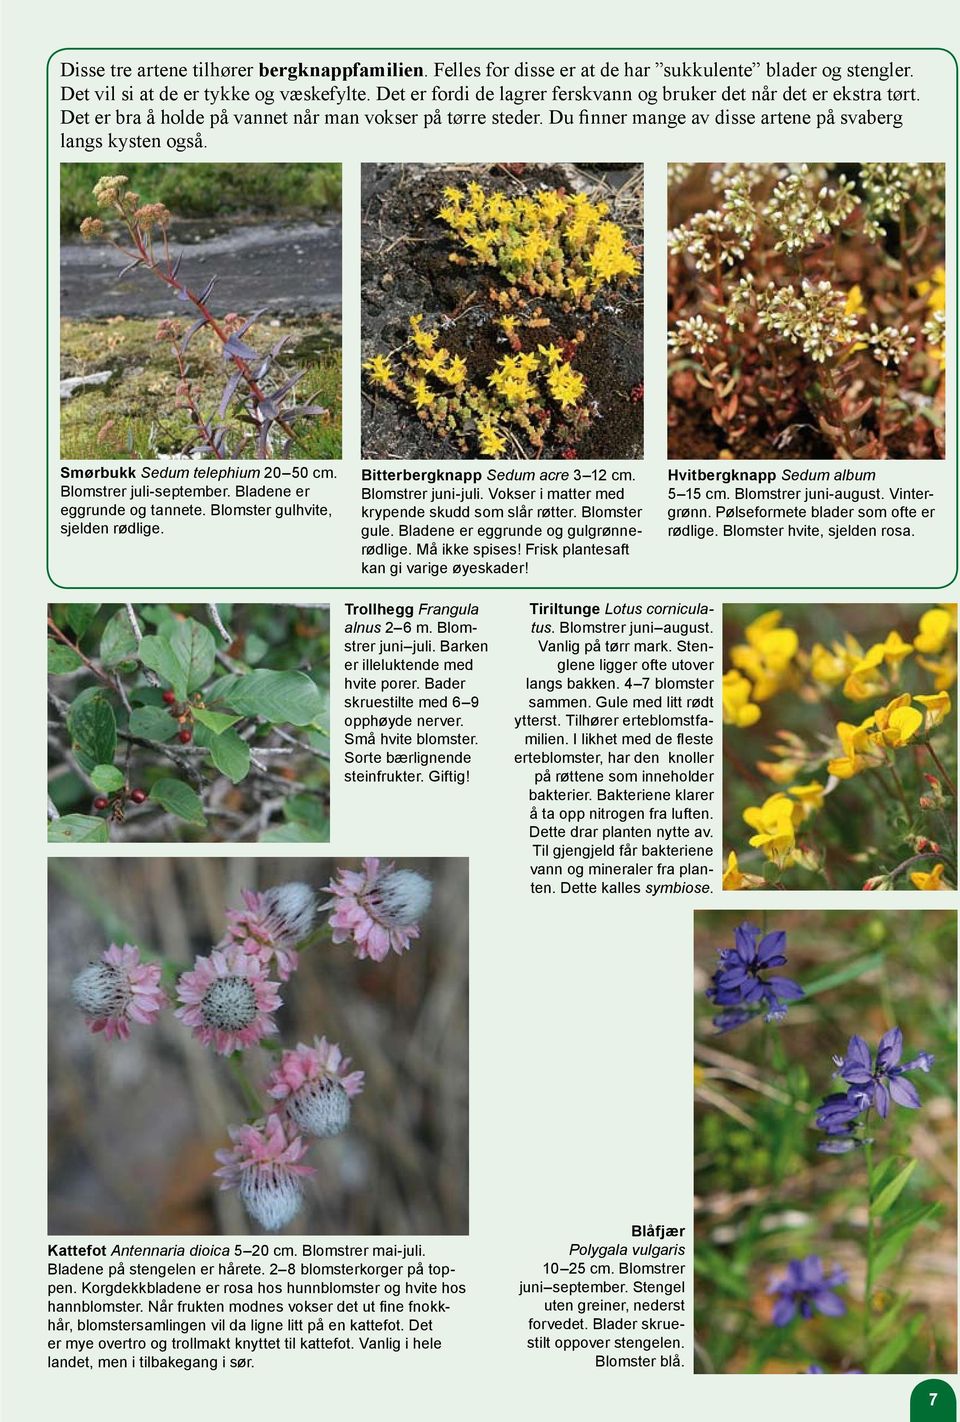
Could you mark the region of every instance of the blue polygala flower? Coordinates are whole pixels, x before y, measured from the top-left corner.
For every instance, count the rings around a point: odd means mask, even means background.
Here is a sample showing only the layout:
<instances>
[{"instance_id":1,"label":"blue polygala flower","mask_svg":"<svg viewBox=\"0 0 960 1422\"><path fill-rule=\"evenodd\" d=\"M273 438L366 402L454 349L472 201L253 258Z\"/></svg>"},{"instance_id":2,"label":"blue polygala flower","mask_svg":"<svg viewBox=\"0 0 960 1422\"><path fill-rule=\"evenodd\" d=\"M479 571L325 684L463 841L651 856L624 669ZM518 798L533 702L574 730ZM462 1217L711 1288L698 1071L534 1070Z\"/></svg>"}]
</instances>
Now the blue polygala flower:
<instances>
[{"instance_id":1,"label":"blue polygala flower","mask_svg":"<svg viewBox=\"0 0 960 1422\"><path fill-rule=\"evenodd\" d=\"M875 1106L880 1118L887 1118L892 1102L909 1109L920 1109L921 1101L913 1083L906 1079L904 1073L917 1070L929 1072L934 1060L931 1054L922 1052L908 1062L902 1062L903 1038L901 1028L895 1027L884 1034L879 1043L875 1057L864 1039L856 1034L850 1038L845 1055L833 1058L837 1068L836 1075L843 1079L848 1085L864 1099L866 1106Z\"/></svg>"},{"instance_id":2,"label":"blue polygala flower","mask_svg":"<svg viewBox=\"0 0 960 1422\"><path fill-rule=\"evenodd\" d=\"M804 1319L812 1318L815 1312L832 1317L842 1316L846 1311L845 1303L833 1290L846 1282L847 1275L842 1269L825 1273L820 1257L814 1255L789 1261L786 1274L783 1278L772 1283L767 1292L776 1296L771 1320L776 1327L786 1327L798 1313Z\"/></svg>"},{"instance_id":3,"label":"blue polygala flower","mask_svg":"<svg viewBox=\"0 0 960 1422\"><path fill-rule=\"evenodd\" d=\"M786 1016L788 1002L804 996L802 987L792 979L770 972L786 963L786 933L778 930L761 937L759 928L748 922L743 922L734 931L734 947L718 950L719 965L705 994L717 1007L729 1009L714 1018L714 1025L722 1032L741 1025L762 1011L767 1022L780 1021Z\"/></svg>"}]
</instances>

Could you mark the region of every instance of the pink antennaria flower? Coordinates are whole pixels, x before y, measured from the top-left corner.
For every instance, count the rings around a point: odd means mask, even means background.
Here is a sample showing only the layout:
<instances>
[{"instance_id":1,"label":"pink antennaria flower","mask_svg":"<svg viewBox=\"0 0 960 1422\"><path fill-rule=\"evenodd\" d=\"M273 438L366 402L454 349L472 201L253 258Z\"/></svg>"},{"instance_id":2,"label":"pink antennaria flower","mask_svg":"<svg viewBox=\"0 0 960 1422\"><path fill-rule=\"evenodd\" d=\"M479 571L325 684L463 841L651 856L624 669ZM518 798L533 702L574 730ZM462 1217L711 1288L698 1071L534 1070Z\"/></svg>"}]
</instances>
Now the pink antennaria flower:
<instances>
[{"instance_id":1,"label":"pink antennaria flower","mask_svg":"<svg viewBox=\"0 0 960 1422\"><path fill-rule=\"evenodd\" d=\"M242 890L244 909L227 911L228 933L218 946L221 950L237 943L246 952L259 958L264 967L269 967L272 959L280 981L287 981L299 964L295 947L309 932L316 910L316 896L308 884L288 883L259 893L248 890Z\"/></svg>"},{"instance_id":2,"label":"pink antennaria flower","mask_svg":"<svg viewBox=\"0 0 960 1422\"><path fill-rule=\"evenodd\" d=\"M71 987L72 1000L88 1019L88 1024L93 1032L103 1032L105 1039L129 1039L131 1022L152 1025L167 1002L166 996L160 987L161 965L141 962L139 948L125 943L122 947L112 944L102 954L100 960L92 963L75 978Z\"/></svg>"},{"instance_id":3,"label":"pink antennaria flower","mask_svg":"<svg viewBox=\"0 0 960 1422\"><path fill-rule=\"evenodd\" d=\"M419 935L418 920L429 907L432 896L432 886L426 878L412 870L397 870L392 863L382 865L378 858L364 858L362 872L339 868L336 878L327 886L334 899L322 907L333 910L329 919L334 943L342 943L352 938L355 944L355 956L381 962L392 950L401 955Z\"/></svg>"},{"instance_id":4,"label":"pink antennaria flower","mask_svg":"<svg viewBox=\"0 0 960 1422\"><path fill-rule=\"evenodd\" d=\"M197 956L193 970L184 972L178 981L177 992L182 1005L174 1014L192 1029L203 1045L212 1045L221 1056L254 1045L264 1037L278 1031L271 1014L282 1004L278 994L278 984L267 977L267 970L257 957L246 953L238 944L225 949L214 949L208 957Z\"/></svg>"},{"instance_id":5,"label":"pink antennaria flower","mask_svg":"<svg viewBox=\"0 0 960 1422\"><path fill-rule=\"evenodd\" d=\"M298 1135L286 1127L279 1115L271 1114L267 1119L229 1129L233 1148L218 1150L215 1154L220 1166L213 1174L221 1181L221 1191L237 1187L248 1214L266 1230L275 1231L289 1223L301 1207L304 1199L299 1177L315 1174L312 1167L299 1164L308 1148Z\"/></svg>"},{"instance_id":6,"label":"pink antennaria flower","mask_svg":"<svg viewBox=\"0 0 960 1422\"><path fill-rule=\"evenodd\" d=\"M313 1047L301 1043L293 1050L284 1052L276 1069L269 1075L264 1084L267 1094L280 1103L296 1126L307 1134L322 1138L334 1136L344 1130L350 1119L350 1099L363 1090L364 1071L347 1072L351 1060L343 1056L339 1045L328 1043L325 1037L315 1038Z\"/></svg>"}]
</instances>

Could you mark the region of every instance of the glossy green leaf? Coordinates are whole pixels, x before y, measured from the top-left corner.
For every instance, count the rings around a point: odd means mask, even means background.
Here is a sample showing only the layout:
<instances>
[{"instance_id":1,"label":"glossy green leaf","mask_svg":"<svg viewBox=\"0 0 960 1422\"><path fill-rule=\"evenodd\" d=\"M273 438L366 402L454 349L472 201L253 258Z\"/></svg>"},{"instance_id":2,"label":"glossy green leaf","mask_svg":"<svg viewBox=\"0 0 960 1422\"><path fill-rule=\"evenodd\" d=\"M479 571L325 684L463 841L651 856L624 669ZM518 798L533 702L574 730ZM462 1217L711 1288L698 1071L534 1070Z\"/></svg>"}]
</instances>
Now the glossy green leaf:
<instances>
[{"instance_id":1,"label":"glossy green leaf","mask_svg":"<svg viewBox=\"0 0 960 1422\"><path fill-rule=\"evenodd\" d=\"M104 669L111 670L126 662L136 662L138 655L138 644L125 610L121 608L114 613L105 626L100 643L100 659Z\"/></svg>"},{"instance_id":2,"label":"glossy green leaf","mask_svg":"<svg viewBox=\"0 0 960 1422\"><path fill-rule=\"evenodd\" d=\"M71 740L71 747L78 763L85 772L90 773L96 765L110 764L115 758L117 740L116 733L116 721L112 707L103 692L98 688L90 688L79 695L72 704L67 716L67 727Z\"/></svg>"},{"instance_id":3,"label":"glossy green leaf","mask_svg":"<svg viewBox=\"0 0 960 1422\"><path fill-rule=\"evenodd\" d=\"M209 629L192 618L187 618L168 632L171 647L184 669L187 693L200 689L212 675L215 667L216 643Z\"/></svg>"},{"instance_id":4,"label":"glossy green leaf","mask_svg":"<svg viewBox=\"0 0 960 1422\"><path fill-rule=\"evenodd\" d=\"M70 814L48 823L48 843L84 843L108 841L108 824L106 820L99 817L76 814Z\"/></svg>"},{"instance_id":5,"label":"glossy green leaf","mask_svg":"<svg viewBox=\"0 0 960 1422\"><path fill-rule=\"evenodd\" d=\"M184 700L187 693L187 669L176 653L167 635L147 635L141 640L139 654L142 662L156 673L174 692L178 700Z\"/></svg>"},{"instance_id":6,"label":"glossy green leaf","mask_svg":"<svg viewBox=\"0 0 960 1422\"><path fill-rule=\"evenodd\" d=\"M129 723L130 734L152 741L164 742L173 738L180 728L177 720L169 714L169 708L162 706L145 705L134 709L130 714Z\"/></svg>"},{"instance_id":7,"label":"glossy green leaf","mask_svg":"<svg viewBox=\"0 0 960 1422\"><path fill-rule=\"evenodd\" d=\"M77 603L66 605L66 619L78 642L80 641L93 622L100 608L99 604Z\"/></svg>"},{"instance_id":8,"label":"glossy green leaf","mask_svg":"<svg viewBox=\"0 0 960 1422\"><path fill-rule=\"evenodd\" d=\"M242 718L239 714L230 714L210 711L204 708L194 708L193 717L195 721L206 727L216 736L221 734Z\"/></svg>"},{"instance_id":9,"label":"glossy green leaf","mask_svg":"<svg viewBox=\"0 0 960 1422\"><path fill-rule=\"evenodd\" d=\"M224 704L246 715L260 716L273 723L300 726L310 726L324 710L323 698L315 683L302 672L280 672L265 670L255 670L249 673L223 677L209 689L206 698L208 702Z\"/></svg>"},{"instance_id":10,"label":"glossy green leaf","mask_svg":"<svg viewBox=\"0 0 960 1422\"><path fill-rule=\"evenodd\" d=\"M155 782L149 793L149 798L158 803L164 808L186 822L203 826L207 823L200 800L194 790L184 782L171 777L165 777Z\"/></svg>"},{"instance_id":11,"label":"glossy green leaf","mask_svg":"<svg viewBox=\"0 0 960 1422\"><path fill-rule=\"evenodd\" d=\"M83 660L75 651L52 638L47 639L47 670L49 675L63 675L71 673L83 665Z\"/></svg>"},{"instance_id":12,"label":"glossy green leaf","mask_svg":"<svg viewBox=\"0 0 960 1422\"><path fill-rule=\"evenodd\" d=\"M111 764L102 764L94 767L90 774L90 780L96 790L105 795L111 794L121 789L125 783L123 773L115 766Z\"/></svg>"},{"instance_id":13,"label":"glossy green leaf","mask_svg":"<svg viewBox=\"0 0 960 1422\"><path fill-rule=\"evenodd\" d=\"M216 767L235 784L243 780L250 770L250 748L234 729L228 729L220 734L211 736L209 747L210 755Z\"/></svg>"}]
</instances>

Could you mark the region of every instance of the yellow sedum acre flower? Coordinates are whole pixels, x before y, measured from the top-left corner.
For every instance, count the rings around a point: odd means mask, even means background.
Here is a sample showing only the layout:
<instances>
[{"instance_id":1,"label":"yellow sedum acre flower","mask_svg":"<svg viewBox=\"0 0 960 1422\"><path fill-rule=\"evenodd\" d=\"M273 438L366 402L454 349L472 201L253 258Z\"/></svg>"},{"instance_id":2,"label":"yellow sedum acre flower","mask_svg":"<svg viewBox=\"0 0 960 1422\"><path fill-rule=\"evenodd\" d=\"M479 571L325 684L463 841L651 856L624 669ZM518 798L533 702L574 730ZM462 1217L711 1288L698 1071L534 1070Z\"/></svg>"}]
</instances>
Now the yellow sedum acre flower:
<instances>
[{"instance_id":1,"label":"yellow sedum acre flower","mask_svg":"<svg viewBox=\"0 0 960 1422\"><path fill-rule=\"evenodd\" d=\"M377 355L365 362L363 368L369 372L369 376L372 383L385 387L392 381L394 373L390 361L381 355Z\"/></svg>"},{"instance_id":2,"label":"yellow sedum acre flower","mask_svg":"<svg viewBox=\"0 0 960 1422\"><path fill-rule=\"evenodd\" d=\"M943 876L945 868L943 862L938 862L930 872L915 871L910 874L910 879L916 889L923 891L934 891L949 890L951 886L943 882Z\"/></svg>"},{"instance_id":3,"label":"yellow sedum acre flower","mask_svg":"<svg viewBox=\"0 0 960 1422\"><path fill-rule=\"evenodd\" d=\"M465 360L460 356L450 357L449 363L439 373L444 382L454 387L466 381L468 370Z\"/></svg>"},{"instance_id":4,"label":"yellow sedum acre flower","mask_svg":"<svg viewBox=\"0 0 960 1422\"><path fill-rule=\"evenodd\" d=\"M723 675L722 684L722 711L724 724L742 727L748 727L756 723L761 717L761 708L751 701L751 683L735 668Z\"/></svg>"},{"instance_id":5,"label":"yellow sedum acre flower","mask_svg":"<svg viewBox=\"0 0 960 1422\"><path fill-rule=\"evenodd\" d=\"M579 373L574 371L568 362L564 362L551 368L547 377L547 385L553 398L565 409L577 403L584 393L585 385L584 377Z\"/></svg>"},{"instance_id":6,"label":"yellow sedum acre flower","mask_svg":"<svg viewBox=\"0 0 960 1422\"><path fill-rule=\"evenodd\" d=\"M492 420L487 420L479 423L478 428L478 435L481 453L486 456L495 457L503 451L506 446L506 438L500 433Z\"/></svg>"},{"instance_id":7,"label":"yellow sedum acre flower","mask_svg":"<svg viewBox=\"0 0 960 1422\"><path fill-rule=\"evenodd\" d=\"M436 394L428 386L425 378L421 376L411 384L411 396L415 407L419 409L431 406L436 398Z\"/></svg>"}]
</instances>

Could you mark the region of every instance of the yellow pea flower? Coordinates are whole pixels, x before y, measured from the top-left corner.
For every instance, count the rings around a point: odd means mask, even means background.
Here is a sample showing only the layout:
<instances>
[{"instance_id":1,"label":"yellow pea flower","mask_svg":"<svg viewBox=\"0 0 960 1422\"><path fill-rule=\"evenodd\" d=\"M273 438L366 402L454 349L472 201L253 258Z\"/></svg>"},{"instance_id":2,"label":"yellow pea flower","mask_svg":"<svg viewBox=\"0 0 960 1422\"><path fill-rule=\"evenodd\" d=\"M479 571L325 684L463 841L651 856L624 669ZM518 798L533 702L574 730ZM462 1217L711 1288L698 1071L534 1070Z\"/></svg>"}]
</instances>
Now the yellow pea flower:
<instances>
[{"instance_id":1,"label":"yellow pea flower","mask_svg":"<svg viewBox=\"0 0 960 1422\"><path fill-rule=\"evenodd\" d=\"M896 672L899 668L902 661L913 653L914 648L911 643L904 642L898 631L892 629L882 645L882 653L885 664Z\"/></svg>"},{"instance_id":2,"label":"yellow pea flower","mask_svg":"<svg viewBox=\"0 0 960 1422\"><path fill-rule=\"evenodd\" d=\"M910 873L910 879L916 889L923 891L932 891L949 890L951 886L943 882L943 875L945 867L942 862L938 862L930 872L918 871Z\"/></svg>"},{"instance_id":3,"label":"yellow pea flower","mask_svg":"<svg viewBox=\"0 0 960 1422\"><path fill-rule=\"evenodd\" d=\"M806 785L793 785L789 787L789 794L795 798L802 807L804 819L809 818L823 807L825 786L816 780Z\"/></svg>"},{"instance_id":4,"label":"yellow pea flower","mask_svg":"<svg viewBox=\"0 0 960 1422\"><path fill-rule=\"evenodd\" d=\"M748 807L741 816L749 826L757 831L749 840L750 846L762 849L766 857L782 868L794 863L795 828L803 819L803 808L781 792L777 792L758 807Z\"/></svg>"},{"instance_id":5,"label":"yellow pea flower","mask_svg":"<svg viewBox=\"0 0 960 1422\"><path fill-rule=\"evenodd\" d=\"M764 881L761 876L744 873L740 870L736 851L731 851L728 856L727 864L722 877L722 890L744 890L764 886Z\"/></svg>"},{"instance_id":6,"label":"yellow pea flower","mask_svg":"<svg viewBox=\"0 0 960 1422\"><path fill-rule=\"evenodd\" d=\"M923 715L909 704L910 700L909 694L905 693L876 710L873 718L878 732L870 737L872 743L878 747L882 745L897 748L907 745L923 724Z\"/></svg>"},{"instance_id":7,"label":"yellow pea flower","mask_svg":"<svg viewBox=\"0 0 960 1422\"><path fill-rule=\"evenodd\" d=\"M840 779L848 779L863 771L881 763L885 757L873 747L867 731L874 725L874 718L871 716L858 725L842 722L837 724L836 730L843 752L842 756L832 759L828 764L828 772Z\"/></svg>"},{"instance_id":8,"label":"yellow pea flower","mask_svg":"<svg viewBox=\"0 0 960 1422\"><path fill-rule=\"evenodd\" d=\"M913 699L924 707L924 730L929 731L942 722L951 710L951 699L946 690L942 690L933 695L914 695Z\"/></svg>"},{"instance_id":9,"label":"yellow pea flower","mask_svg":"<svg viewBox=\"0 0 960 1422\"><path fill-rule=\"evenodd\" d=\"M956 618L945 608L939 607L927 610L919 619L918 633L914 640L914 646L917 651L926 654L937 655L942 651L950 634L956 628Z\"/></svg>"},{"instance_id":10,"label":"yellow pea flower","mask_svg":"<svg viewBox=\"0 0 960 1422\"><path fill-rule=\"evenodd\" d=\"M799 638L793 629L780 626L783 615L781 610L773 610L757 618L744 629L746 643L736 645L731 652L731 662L753 682L753 699L758 703L769 699L782 689L791 676L793 660L799 648Z\"/></svg>"},{"instance_id":11,"label":"yellow pea flower","mask_svg":"<svg viewBox=\"0 0 960 1422\"><path fill-rule=\"evenodd\" d=\"M844 695L850 700L863 700L872 699L887 690L888 684L880 668L884 660L884 644L878 643L872 646L861 660L855 664L845 682L843 689Z\"/></svg>"},{"instance_id":12,"label":"yellow pea flower","mask_svg":"<svg viewBox=\"0 0 960 1422\"><path fill-rule=\"evenodd\" d=\"M725 674L722 679L722 710L724 723L741 727L747 727L754 724L761 718L761 708L751 702L751 684L738 670L734 669Z\"/></svg>"},{"instance_id":13,"label":"yellow pea flower","mask_svg":"<svg viewBox=\"0 0 960 1422\"><path fill-rule=\"evenodd\" d=\"M936 691L943 691L948 690L956 683L958 669L955 655L951 650L938 660L932 660L918 656L918 664L935 677L933 684Z\"/></svg>"}]
</instances>

